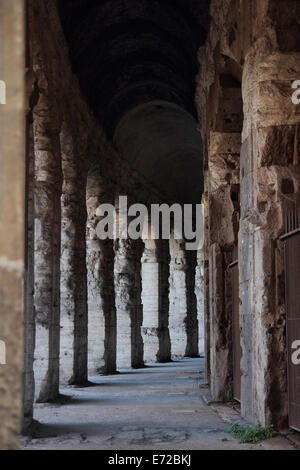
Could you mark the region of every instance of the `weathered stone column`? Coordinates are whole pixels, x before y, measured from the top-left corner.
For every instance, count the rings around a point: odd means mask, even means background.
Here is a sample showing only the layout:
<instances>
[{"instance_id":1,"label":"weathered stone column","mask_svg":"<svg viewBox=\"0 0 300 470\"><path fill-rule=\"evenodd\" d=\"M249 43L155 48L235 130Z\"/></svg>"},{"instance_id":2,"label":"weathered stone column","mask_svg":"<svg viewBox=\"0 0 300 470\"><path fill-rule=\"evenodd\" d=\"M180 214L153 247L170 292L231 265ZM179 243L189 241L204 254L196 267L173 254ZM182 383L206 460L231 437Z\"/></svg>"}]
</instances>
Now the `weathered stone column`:
<instances>
[{"instance_id":1,"label":"weathered stone column","mask_svg":"<svg viewBox=\"0 0 300 470\"><path fill-rule=\"evenodd\" d=\"M34 360L35 338L35 320L34 297L34 145L33 138L32 109L27 115L26 138L26 186L25 195L26 199L25 204L25 268L24 284L25 304L24 329L24 350L23 373L23 421L22 425L23 433L27 431L32 423L33 417L34 389L35 390L33 367Z\"/></svg>"},{"instance_id":2,"label":"weathered stone column","mask_svg":"<svg viewBox=\"0 0 300 470\"><path fill-rule=\"evenodd\" d=\"M211 132L210 137L209 160L209 186L208 190L209 200L209 227L208 231L210 255L209 276L210 320L210 343L211 391L213 399L217 401L226 401L232 399L232 304L227 291L231 291L231 274L228 268L232 260L233 249L237 245L239 212L239 173L241 137L239 133L229 133Z\"/></svg>"},{"instance_id":3,"label":"weathered stone column","mask_svg":"<svg viewBox=\"0 0 300 470\"><path fill-rule=\"evenodd\" d=\"M158 362L170 362L171 358L171 346L169 326L169 288L170 266L170 261L169 240L157 240L158 257L160 270L159 284L160 288L160 304L159 327L159 347Z\"/></svg>"},{"instance_id":4,"label":"weathered stone column","mask_svg":"<svg viewBox=\"0 0 300 470\"><path fill-rule=\"evenodd\" d=\"M86 181L86 163L87 159L86 152L87 139L85 130L82 122L80 129L72 128L70 123L65 121L62 126L60 138L63 178L62 198L61 271L61 323L60 360L60 382L64 384L84 384L87 380L87 283L86 260Z\"/></svg>"},{"instance_id":5,"label":"weathered stone column","mask_svg":"<svg viewBox=\"0 0 300 470\"><path fill-rule=\"evenodd\" d=\"M61 230L61 201L62 175L59 133L60 129L60 121L57 112L58 105L55 100L50 84L44 74L40 55L36 50L34 66L37 72L37 83L39 94L33 114L34 143L35 151L35 224L35 292L34 299L36 315L36 341L34 371L37 402L53 401L58 395L59 391L59 348L60 326L60 252Z\"/></svg>"},{"instance_id":6,"label":"weathered stone column","mask_svg":"<svg viewBox=\"0 0 300 470\"><path fill-rule=\"evenodd\" d=\"M242 415L250 421L264 425L272 422L279 427L286 424L287 414L287 405L285 321L286 322L283 287L283 255L279 236L284 233L284 216L299 195L300 172L299 167L299 141L300 125L299 106L293 105L291 84L300 77L300 53L276 52L267 55L256 46L246 57L243 75L243 95L245 115L241 160L241 219L240 242L240 282L242 341L243 358L242 363Z\"/></svg>"},{"instance_id":7,"label":"weathered stone column","mask_svg":"<svg viewBox=\"0 0 300 470\"><path fill-rule=\"evenodd\" d=\"M197 298L195 292L195 280L197 260L197 255L196 251L191 251L187 250L185 254L186 262L186 282L187 304L187 319L186 323L187 331L187 344L186 355L190 357L198 357L199 355L198 343L199 329L197 313Z\"/></svg>"},{"instance_id":8,"label":"weathered stone column","mask_svg":"<svg viewBox=\"0 0 300 470\"><path fill-rule=\"evenodd\" d=\"M165 362L170 360L170 342L168 328L168 275L165 264L168 263L165 247L166 243L161 240L144 240L145 247L142 259L142 291L143 319L142 334L144 346L144 358L145 362Z\"/></svg>"},{"instance_id":9,"label":"weathered stone column","mask_svg":"<svg viewBox=\"0 0 300 470\"><path fill-rule=\"evenodd\" d=\"M115 262L115 285L116 299L117 321L117 368L137 368L143 366L143 343L141 330L143 319L141 299L141 259L143 251L143 244L141 240L121 239L117 239L115 246L115 251L116 255Z\"/></svg>"},{"instance_id":10,"label":"weathered stone column","mask_svg":"<svg viewBox=\"0 0 300 470\"><path fill-rule=\"evenodd\" d=\"M114 188L110 187L98 165L94 165L90 170L88 174L87 187L87 209L88 213L87 230L87 256L88 278L88 365L89 375L104 374L114 373L116 370L116 314L114 280L114 243L112 239L100 240L96 232L97 226L100 218L97 214L97 210L100 204L114 204Z\"/></svg>"},{"instance_id":11,"label":"weathered stone column","mask_svg":"<svg viewBox=\"0 0 300 470\"><path fill-rule=\"evenodd\" d=\"M144 240L145 247L142 258L142 294L143 316L142 335L144 347L144 362L155 362L158 360L159 344L159 320L160 300L159 273L160 269L157 254L155 240Z\"/></svg>"},{"instance_id":12,"label":"weathered stone column","mask_svg":"<svg viewBox=\"0 0 300 470\"><path fill-rule=\"evenodd\" d=\"M26 108L26 168L25 201L25 264L24 287L25 301L24 324L24 349L23 372L23 411L22 432L27 434L33 421L33 411L35 387L33 367L34 361L35 337L35 319L34 296L34 208L34 192L35 180L34 176L35 162L34 147L33 124L33 109L35 105L35 78L32 61L33 46L30 40L30 31L32 27L32 5L28 2L27 9L27 43L26 66L27 70L26 79L26 100L25 104Z\"/></svg>"},{"instance_id":13,"label":"weathered stone column","mask_svg":"<svg viewBox=\"0 0 300 470\"><path fill-rule=\"evenodd\" d=\"M24 222L25 144L24 140L25 126L24 120L25 110L24 104L25 94L24 71L25 41L24 26L25 22L24 5L23 0L17 0L10 2L1 0L0 5L0 80L6 83L5 105L1 98L0 111L0 348L1 352L0 365L0 388L1 392L0 411L0 450L13 450L19 448L19 436L21 424L22 408L22 369L23 347L23 311L24 305L23 286L24 264Z\"/></svg>"},{"instance_id":14,"label":"weathered stone column","mask_svg":"<svg viewBox=\"0 0 300 470\"><path fill-rule=\"evenodd\" d=\"M205 329L204 306L205 302L204 298L205 294L205 289L204 268L205 270L204 261L204 253L203 249L199 249L197 253L197 263L195 277L195 293L197 301L197 308L198 330L198 349L199 355L204 355L205 351L205 343L204 345L205 337Z\"/></svg>"},{"instance_id":15,"label":"weathered stone column","mask_svg":"<svg viewBox=\"0 0 300 470\"><path fill-rule=\"evenodd\" d=\"M203 251L204 259L204 340L205 362L205 379L208 384L210 383L211 368L210 361L210 306L209 283L209 218L208 190L206 182L205 186L204 191L202 198L202 202L204 210L204 247ZM205 177L205 181L208 182L208 177Z\"/></svg>"},{"instance_id":16,"label":"weathered stone column","mask_svg":"<svg viewBox=\"0 0 300 470\"><path fill-rule=\"evenodd\" d=\"M187 352L188 339L187 326L187 314L188 310L187 297L186 272L187 268L186 259L186 254L182 241L171 238L170 241L170 272L169 283L170 287L169 300L170 305L169 310L169 326L171 346L171 357L184 357Z\"/></svg>"}]
</instances>

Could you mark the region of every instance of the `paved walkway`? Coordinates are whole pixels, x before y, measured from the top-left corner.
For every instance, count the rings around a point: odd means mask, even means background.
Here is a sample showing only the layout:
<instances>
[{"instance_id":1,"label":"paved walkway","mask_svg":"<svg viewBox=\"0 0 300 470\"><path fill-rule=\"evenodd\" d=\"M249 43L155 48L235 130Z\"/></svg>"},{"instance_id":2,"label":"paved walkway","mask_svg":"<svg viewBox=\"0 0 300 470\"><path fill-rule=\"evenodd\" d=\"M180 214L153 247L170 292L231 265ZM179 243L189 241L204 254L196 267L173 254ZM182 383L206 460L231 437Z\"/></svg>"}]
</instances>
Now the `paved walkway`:
<instances>
[{"instance_id":1,"label":"paved walkway","mask_svg":"<svg viewBox=\"0 0 300 470\"><path fill-rule=\"evenodd\" d=\"M204 359L185 359L171 364L151 364L147 368L136 370L123 370L121 374L95 377L91 379L93 383L90 387L82 388L67 387L61 391L67 398L62 399L63 404L36 404L35 419L40 422L35 431L33 438L22 438L22 449L65 449L138 450L205 450L218 449L222 450L243 449L294 449L293 445L284 437L277 437L258 445L243 445L225 431L231 426L228 422L239 421L239 415L226 406L208 406L203 398L209 393L204 383Z\"/></svg>"}]
</instances>

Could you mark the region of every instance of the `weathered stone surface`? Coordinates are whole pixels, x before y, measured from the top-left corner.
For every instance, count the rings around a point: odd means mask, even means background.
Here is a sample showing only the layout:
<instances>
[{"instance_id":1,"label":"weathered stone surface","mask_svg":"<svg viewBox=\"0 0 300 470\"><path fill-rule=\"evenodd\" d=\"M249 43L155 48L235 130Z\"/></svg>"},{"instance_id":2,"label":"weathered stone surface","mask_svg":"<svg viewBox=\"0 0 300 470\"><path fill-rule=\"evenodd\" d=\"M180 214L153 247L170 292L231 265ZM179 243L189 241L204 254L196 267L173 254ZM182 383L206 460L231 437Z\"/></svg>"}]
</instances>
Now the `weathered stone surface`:
<instances>
[{"instance_id":1,"label":"weathered stone surface","mask_svg":"<svg viewBox=\"0 0 300 470\"><path fill-rule=\"evenodd\" d=\"M231 345L231 328L232 322L230 317L228 318L224 309L225 298L224 285L223 256L219 245L215 243L211 246L210 253L210 274L209 278L210 298L210 360L211 374L210 381L212 397L216 401L225 401L230 399L232 395L232 368Z\"/></svg>"},{"instance_id":2,"label":"weathered stone surface","mask_svg":"<svg viewBox=\"0 0 300 470\"><path fill-rule=\"evenodd\" d=\"M143 343L141 330L143 319L141 299L141 260L143 249L141 241L135 241L128 239L120 239L116 241L115 252L115 264L114 268L117 322L117 368L138 368L143 366Z\"/></svg>"},{"instance_id":3,"label":"weathered stone surface","mask_svg":"<svg viewBox=\"0 0 300 470\"><path fill-rule=\"evenodd\" d=\"M158 240L158 258L160 271L159 275L160 283L160 304L159 327L159 353L158 358L159 362L169 362L171 359L171 344L169 326L169 311L170 307L169 300L169 289L170 263L169 240Z\"/></svg>"},{"instance_id":4,"label":"weathered stone surface","mask_svg":"<svg viewBox=\"0 0 300 470\"><path fill-rule=\"evenodd\" d=\"M170 272L169 283L170 287L169 300L170 305L169 316L169 325L171 345L171 357L183 357L186 355L188 346L188 336L187 325L188 307L186 274L187 268L186 255L183 242L177 239L171 238L170 243Z\"/></svg>"},{"instance_id":5,"label":"weathered stone surface","mask_svg":"<svg viewBox=\"0 0 300 470\"><path fill-rule=\"evenodd\" d=\"M37 400L41 402L53 400L57 397L59 389L59 341L60 319L60 250L61 228L61 211L60 204L62 180L59 139L59 129L49 129L49 122L57 123L57 118L50 108L47 94L40 94L38 102L34 110L35 173L36 179L34 191L35 195L35 292L34 297L36 320L36 337L34 371L35 375L35 391ZM38 85L42 88L42 84Z\"/></svg>"},{"instance_id":6,"label":"weathered stone surface","mask_svg":"<svg viewBox=\"0 0 300 470\"><path fill-rule=\"evenodd\" d=\"M239 201L240 159L239 155L241 138L239 133L229 133L211 132L208 160L208 172L209 224L207 236L210 249L209 280L210 298L210 357L213 373L211 377L211 387L213 398L217 400L227 400L231 398L232 366L232 310L230 264L233 260L233 251L238 242L239 216Z\"/></svg>"},{"instance_id":7,"label":"weathered stone surface","mask_svg":"<svg viewBox=\"0 0 300 470\"><path fill-rule=\"evenodd\" d=\"M81 384L87 382L87 287L86 252L86 221L87 217L86 204L86 183L87 175L86 160L87 140L83 125L80 129L80 141L76 135L76 128L64 121L61 128L60 140L63 180L61 207L62 205L61 250L60 270L61 274L61 288L60 347L60 383Z\"/></svg>"},{"instance_id":8,"label":"weathered stone surface","mask_svg":"<svg viewBox=\"0 0 300 470\"><path fill-rule=\"evenodd\" d=\"M204 254L203 249L197 251L197 264L195 274L195 293L197 301L197 307L198 329L198 349L199 355L205 355L205 269Z\"/></svg>"},{"instance_id":9,"label":"weathered stone surface","mask_svg":"<svg viewBox=\"0 0 300 470\"><path fill-rule=\"evenodd\" d=\"M0 79L7 82L7 105L1 105L0 180L0 347L6 344L7 365L0 364L1 417L0 448L17 448L21 409L22 310L25 305L23 375L23 430L28 429L33 417L33 397L42 402L55 400L59 393L59 374L62 384L85 383L89 375L115 373L117 368L141 367L145 361L167 361L171 358L206 352L206 376L214 400L231 400L233 384L232 325L233 298L231 268L238 249L242 361L241 412L250 422L285 427L288 423L288 402L284 249L282 241L285 215L300 199L300 106L292 103L293 82L300 79L300 3L293 0L248 0L211 0L210 11L212 22L204 45L208 2L178 2L152 2L133 0L133 9L120 0L103 2L91 10L81 2L59 2L69 42L70 54L85 95L115 143L110 142L82 96L80 86L72 71L56 1L27 0L26 97L26 173L22 139L24 48L23 13L24 1L0 2ZM198 52L199 70L195 100L203 144L205 185L205 244L198 254L187 252L181 239L152 243L122 239L103 241L96 235L99 203L114 203L119 195L129 195L131 202L158 203L173 197L184 200L189 192L198 201L202 192L201 141L193 115L196 48L202 44ZM27 238L24 255L23 227ZM68 11L78 13L67 18Z\"/></svg>"},{"instance_id":10,"label":"weathered stone surface","mask_svg":"<svg viewBox=\"0 0 300 470\"><path fill-rule=\"evenodd\" d=\"M300 119L300 108L292 103L292 96L293 90L291 86L294 80L299 79L300 69L300 53L283 54L276 51L270 55L266 56L259 50L254 50L252 54L248 56L243 69L243 89L244 111L243 142L250 135L253 129L259 129L267 127L285 125L292 125L298 123Z\"/></svg>"},{"instance_id":11,"label":"weathered stone surface","mask_svg":"<svg viewBox=\"0 0 300 470\"><path fill-rule=\"evenodd\" d=\"M195 291L195 280L197 261L197 255L196 251L192 251L186 250L185 256L187 265L186 276L187 314L187 320L186 324L187 332L187 341L186 356L193 357L199 357L198 339L199 341L199 327L197 309L197 299Z\"/></svg>"},{"instance_id":12,"label":"weathered stone surface","mask_svg":"<svg viewBox=\"0 0 300 470\"><path fill-rule=\"evenodd\" d=\"M0 104L0 319L1 360L0 365L0 393L1 397L0 408L0 450L13 450L18 449L22 410L22 366L24 293L23 286L24 264L24 191L25 172L24 149L25 145L24 138L25 89L24 84L24 5L20 0L13 2L0 1L0 78L6 82L6 104ZM25 411L31 413L27 402Z\"/></svg>"},{"instance_id":13,"label":"weathered stone surface","mask_svg":"<svg viewBox=\"0 0 300 470\"><path fill-rule=\"evenodd\" d=\"M33 125L35 160L35 174L34 197L35 212L34 231L35 235L34 246L34 257L35 271L34 278L35 286L34 299L36 326L36 335L34 369L35 383L35 394L37 401L43 402L56 399L59 392L59 356L60 310L60 253L61 231L61 208L62 174L59 136L62 116L59 105L59 96L57 92L59 77L49 70L48 63L42 44L35 41L32 56L32 69L34 70L36 91L35 104L33 111ZM33 15L30 25L30 34L40 36L43 24L36 21L38 3L32 3Z\"/></svg>"},{"instance_id":14,"label":"weathered stone surface","mask_svg":"<svg viewBox=\"0 0 300 470\"><path fill-rule=\"evenodd\" d=\"M154 362L158 361L159 345L159 326L160 304L160 282L159 275L160 267L156 250L156 244L154 240L144 240L145 247L142 259L142 294L143 316L142 334L144 346L144 362Z\"/></svg>"},{"instance_id":15,"label":"weathered stone surface","mask_svg":"<svg viewBox=\"0 0 300 470\"><path fill-rule=\"evenodd\" d=\"M166 249L167 245L163 240L144 240L145 247L142 259L142 291L143 319L142 334L144 346L144 362L167 362L170 358L170 341L168 327L169 318L168 317L169 308L168 299L168 271L165 269L168 268L169 255Z\"/></svg>"},{"instance_id":16,"label":"weathered stone surface","mask_svg":"<svg viewBox=\"0 0 300 470\"><path fill-rule=\"evenodd\" d=\"M299 106L292 103L292 83L299 78L299 26L296 19L299 12L299 2L278 2L267 0L240 3L236 0L221 1L213 0L210 9L213 19L206 44L199 52L200 71L196 96L205 154L206 183L208 187L209 225L206 235L207 245L215 247L208 257L210 274L210 306L216 311L218 306L222 312L224 307L215 294L219 295L225 283L225 312L230 313L230 281L225 272L223 277L218 276L218 269L224 270L230 260L230 248L237 243L237 231L239 234L240 312L242 331L242 414L253 423L267 424L271 422L280 427L286 424L286 389L285 302L282 294L283 274L282 248L279 239L284 230L284 216L298 198L299 184ZM206 369L211 368L212 389L218 398L218 388L225 378L222 374L227 366L230 379L229 367L231 359L217 348L221 343L230 348L230 333L227 341L218 343L215 334L223 338L224 318L221 314L216 325L210 317L210 348L211 360ZM224 149L229 141L231 132L236 132L237 149L231 153L238 155L238 141L242 142L240 162L240 198L238 184L238 165L231 167L233 160ZM240 107L240 120L235 117L240 106L237 92L239 81L242 89L243 113ZM220 353L220 369L217 359ZM228 162L228 172L224 171ZM239 126L243 120L243 129Z\"/></svg>"},{"instance_id":17,"label":"weathered stone surface","mask_svg":"<svg viewBox=\"0 0 300 470\"><path fill-rule=\"evenodd\" d=\"M88 278L88 365L90 375L95 375L101 373L112 373L116 371L116 315L114 281L114 252L112 240L100 240L97 235L96 229L100 218L97 214L97 209L101 203L114 203L114 189L108 186L102 175L101 168L97 165L90 168L87 183L87 192L86 196L88 216L87 225L87 256Z\"/></svg>"},{"instance_id":18,"label":"weathered stone surface","mask_svg":"<svg viewBox=\"0 0 300 470\"><path fill-rule=\"evenodd\" d=\"M26 154L27 154L26 163L27 172L26 177L26 204L25 208L26 212L26 224L25 228L27 235L27 242L25 246L25 266L24 287L25 301L24 324L24 349L23 372L23 419L22 428L25 433L30 427L33 417L34 387L35 389L33 368L35 341L35 320L34 297L34 165L34 148L32 118L32 109L27 116L27 131Z\"/></svg>"},{"instance_id":19,"label":"weathered stone surface","mask_svg":"<svg viewBox=\"0 0 300 470\"><path fill-rule=\"evenodd\" d=\"M242 342L244 357L242 363L243 372L242 385L242 412L249 420L263 424L271 422L281 427L286 421L286 360L283 353L284 343L284 321L280 320L282 309L282 300L276 295L277 287L282 280L282 271L273 267L282 265L282 251L276 249L277 240L284 230L284 216L293 200L297 199L299 177L297 145L297 128L296 124L299 120L298 107L291 102L291 82L297 77L298 63L297 54L284 55L276 53L266 59L256 51L256 55L250 56L245 66L243 91L246 110L243 136L241 192L246 195L242 201L241 235L243 239L241 252L242 266L240 277L242 292L243 329ZM272 380L275 373L279 377L277 381Z\"/></svg>"}]
</instances>

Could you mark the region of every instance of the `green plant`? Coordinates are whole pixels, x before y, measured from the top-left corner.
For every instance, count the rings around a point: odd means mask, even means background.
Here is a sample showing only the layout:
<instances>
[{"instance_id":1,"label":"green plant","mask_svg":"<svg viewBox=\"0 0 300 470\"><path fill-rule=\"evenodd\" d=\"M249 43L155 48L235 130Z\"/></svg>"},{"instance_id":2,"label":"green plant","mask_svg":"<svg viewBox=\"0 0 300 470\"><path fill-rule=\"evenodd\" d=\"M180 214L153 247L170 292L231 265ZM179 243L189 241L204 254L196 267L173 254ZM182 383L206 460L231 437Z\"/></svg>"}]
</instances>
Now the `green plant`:
<instances>
[{"instance_id":1,"label":"green plant","mask_svg":"<svg viewBox=\"0 0 300 470\"><path fill-rule=\"evenodd\" d=\"M228 432L230 433L240 440L241 443L254 443L256 444L264 440L270 439L275 436L273 425L268 425L270 426L263 427L259 425L253 426L244 426L237 424L233 424Z\"/></svg>"}]
</instances>

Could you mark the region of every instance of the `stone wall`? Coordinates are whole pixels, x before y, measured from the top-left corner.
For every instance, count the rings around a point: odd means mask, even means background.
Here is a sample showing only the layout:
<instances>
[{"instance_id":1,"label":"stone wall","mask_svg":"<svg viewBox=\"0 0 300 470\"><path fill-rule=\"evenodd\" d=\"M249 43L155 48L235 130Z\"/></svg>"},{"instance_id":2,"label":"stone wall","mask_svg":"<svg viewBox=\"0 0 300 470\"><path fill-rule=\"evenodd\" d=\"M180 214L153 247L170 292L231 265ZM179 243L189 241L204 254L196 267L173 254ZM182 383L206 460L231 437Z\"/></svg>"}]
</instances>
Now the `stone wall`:
<instances>
[{"instance_id":1,"label":"stone wall","mask_svg":"<svg viewBox=\"0 0 300 470\"><path fill-rule=\"evenodd\" d=\"M24 231L25 223L24 216L25 168L24 151L25 147L24 136L25 123L24 118L24 99L25 95L24 78L24 5L22 0L11 2L0 0L0 79L6 83L6 104L0 104L0 335L1 347L0 370L0 393L1 397L0 408L0 450L14 450L18 448L21 424L22 392L23 327L24 292L23 287L24 263ZM26 351L25 362L30 360L30 351ZM30 382L31 377L24 375L24 380Z\"/></svg>"},{"instance_id":2,"label":"stone wall","mask_svg":"<svg viewBox=\"0 0 300 470\"><path fill-rule=\"evenodd\" d=\"M299 63L299 2L291 1L285 2L249 0L240 2L236 0L212 0L211 5L212 24L206 44L199 52L200 71L198 79L197 102L205 153L206 184L208 185L209 225L206 235L209 251L210 289L210 327L206 333L210 338L210 363L212 391L215 399L230 399L232 381L230 377L230 324L220 314L230 315L230 295L226 301L228 310L224 309L224 302L213 293L224 293L224 286L228 281L224 269L224 248L236 242L236 231L239 230L240 302L240 320L242 331L242 415L252 422L262 424L273 423L279 427L287 423L287 395L285 325L286 319L283 283L283 250L279 238L284 232L284 215L299 196L298 140L299 106L293 105L291 83L300 78ZM240 181L230 179L238 167L220 154L210 151L217 134L241 133L241 120L243 124L241 143L234 153L239 155ZM232 182L237 193L240 182L240 225L237 217L228 224L232 206L229 194ZM243 106L242 112L238 92L241 83ZM215 185L216 179L223 175L225 180ZM215 287L220 282L223 288Z\"/></svg>"},{"instance_id":3,"label":"stone wall","mask_svg":"<svg viewBox=\"0 0 300 470\"><path fill-rule=\"evenodd\" d=\"M210 144L208 161L209 171L208 193L209 197L209 223L210 269L210 357L214 372L211 377L211 387L214 400L231 399L232 365L232 301L227 295L228 289L230 292L231 280L229 266L233 259L233 249L237 246L238 232L237 215L233 197L239 190L239 169L240 133L223 133L215 132L210 134Z\"/></svg>"},{"instance_id":4,"label":"stone wall","mask_svg":"<svg viewBox=\"0 0 300 470\"><path fill-rule=\"evenodd\" d=\"M242 367L243 371L254 371L243 375L245 397L243 408L244 415L267 424L271 420L280 426L286 423L287 401L286 368L287 362L285 336L286 313L280 285L283 279L282 267L283 261L283 250L279 238L284 232L284 218L294 201L299 198L299 155L297 133L300 116L297 107L293 104L289 95L291 83L300 76L299 61L299 54L284 54L280 52L273 52L266 57L261 51L248 56L244 69L244 82L243 93L247 118L244 125L241 159L242 168L241 189L243 193L241 219L241 235L243 242L240 248L240 256L242 260L242 268L240 276L241 296L243 311L242 321L243 325L242 346L244 351L252 352L243 356ZM249 407L249 383L252 384L253 397L260 397L254 401L254 409ZM251 321L252 335L246 332Z\"/></svg>"}]
</instances>

